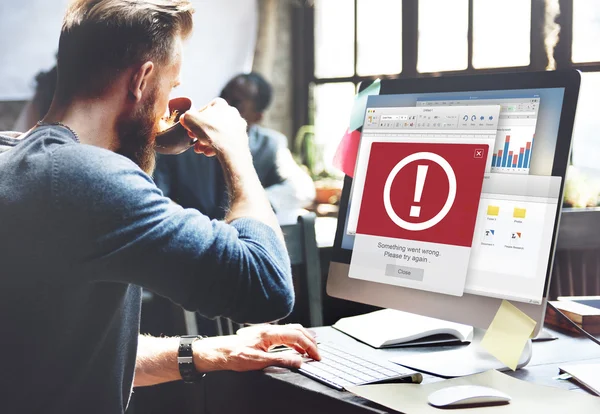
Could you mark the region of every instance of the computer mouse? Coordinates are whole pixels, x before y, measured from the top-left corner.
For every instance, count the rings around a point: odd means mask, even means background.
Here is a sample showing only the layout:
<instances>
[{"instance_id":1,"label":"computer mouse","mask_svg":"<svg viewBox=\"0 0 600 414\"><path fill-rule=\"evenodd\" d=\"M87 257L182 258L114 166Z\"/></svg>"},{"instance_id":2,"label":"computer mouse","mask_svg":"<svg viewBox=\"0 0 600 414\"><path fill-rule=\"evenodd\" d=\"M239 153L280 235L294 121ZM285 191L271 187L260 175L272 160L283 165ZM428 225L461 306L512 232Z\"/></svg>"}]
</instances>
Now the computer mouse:
<instances>
[{"instance_id":1,"label":"computer mouse","mask_svg":"<svg viewBox=\"0 0 600 414\"><path fill-rule=\"evenodd\" d=\"M432 393L428 396L428 400L431 405L439 408L443 408L459 406L482 405L487 405L506 404L510 402L511 397L504 393L492 388L481 386L467 385L461 386L453 386L441 389Z\"/></svg>"}]
</instances>

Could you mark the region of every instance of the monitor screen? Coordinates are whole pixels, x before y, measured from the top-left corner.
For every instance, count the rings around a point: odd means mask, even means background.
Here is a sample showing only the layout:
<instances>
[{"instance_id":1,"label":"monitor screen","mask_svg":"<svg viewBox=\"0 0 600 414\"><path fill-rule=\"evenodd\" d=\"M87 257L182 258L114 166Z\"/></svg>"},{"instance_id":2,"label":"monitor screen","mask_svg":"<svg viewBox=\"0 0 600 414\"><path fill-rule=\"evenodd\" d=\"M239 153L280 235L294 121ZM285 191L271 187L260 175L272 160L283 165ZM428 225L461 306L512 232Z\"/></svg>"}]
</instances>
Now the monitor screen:
<instances>
[{"instance_id":1,"label":"monitor screen","mask_svg":"<svg viewBox=\"0 0 600 414\"><path fill-rule=\"evenodd\" d=\"M465 293L536 304L542 304L547 273L552 253L556 216L560 205L563 176L552 174L565 92L563 87L544 88L425 93L390 94L369 97L352 185L339 216L338 235L339 248L351 255L349 278L458 296ZM466 177L453 176L459 183L459 200L462 182L471 178L464 171L481 171L477 199L470 202L465 198L464 216L457 216L454 223L432 239L419 229L409 234L383 229L377 230L377 223L369 223L369 215L377 216L379 210L369 207L373 198L386 198L380 189L368 189L377 185L378 169L386 169L379 160L390 158L390 151L400 154L412 144L425 145L453 145L475 154L461 170ZM389 209L389 193L385 210L394 222L399 221L409 227L424 220L405 219L428 215L416 201L435 190L427 186L426 174L434 175L434 169L420 171L414 166L416 177L422 176L420 193L417 189L419 179L412 184L409 204L415 204L403 214L405 221ZM381 179L381 189L389 191L395 185L386 172L389 183ZM470 207L478 204L472 213L473 225L465 218ZM451 193L451 181L448 177L448 187L439 191ZM372 231L361 231L361 226L376 229ZM404 234L401 242L397 242L396 234ZM405 166L392 162L398 171Z\"/></svg>"}]
</instances>

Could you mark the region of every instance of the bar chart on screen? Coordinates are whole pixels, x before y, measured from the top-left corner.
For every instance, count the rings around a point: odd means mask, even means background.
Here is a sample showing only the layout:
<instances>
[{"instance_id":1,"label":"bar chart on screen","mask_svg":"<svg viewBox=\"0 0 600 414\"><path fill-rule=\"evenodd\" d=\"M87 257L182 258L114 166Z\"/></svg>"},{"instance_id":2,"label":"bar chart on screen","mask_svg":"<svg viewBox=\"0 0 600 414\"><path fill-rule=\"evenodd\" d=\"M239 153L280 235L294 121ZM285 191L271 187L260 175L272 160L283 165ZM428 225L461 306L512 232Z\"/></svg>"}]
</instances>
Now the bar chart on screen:
<instances>
[{"instance_id":1,"label":"bar chart on screen","mask_svg":"<svg viewBox=\"0 0 600 414\"><path fill-rule=\"evenodd\" d=\"M535 136L531 128L514 128L514 127L498 133L494 152L492 157L491 172L498 172L524 174L528 174L530 166Z\"/></svg>"}]
</instances>

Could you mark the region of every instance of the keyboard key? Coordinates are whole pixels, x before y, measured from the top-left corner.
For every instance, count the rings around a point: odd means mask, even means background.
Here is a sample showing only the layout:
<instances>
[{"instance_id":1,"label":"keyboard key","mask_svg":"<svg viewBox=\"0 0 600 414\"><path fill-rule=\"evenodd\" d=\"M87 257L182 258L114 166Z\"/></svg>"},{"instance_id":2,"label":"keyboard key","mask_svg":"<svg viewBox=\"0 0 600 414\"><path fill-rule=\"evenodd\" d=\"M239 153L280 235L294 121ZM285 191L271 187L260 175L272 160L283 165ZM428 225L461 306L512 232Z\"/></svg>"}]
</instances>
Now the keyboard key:
<instances>
[{"instance_id":1,"label":"keyboard key","mask_svg":"<svg viewBox=\"0 0 600 414\"><path fill-rule=\"evenodd\" d=\"M337 381L337 384L335 385L339 385L341 386L345 389L349 388L347 387L351 387L357 384L354 384L341 378Z\"/></svg>"},{"instance_id":2,"label":"keyboard key","mask_svg":"<svg viewBox=\"0 0 600 414\"><path fill-rule=\"evenodd\" d=\"M358 379L358 383L369 382L374 380L374 378L367 375L357 370L354 370L344 365L332 364L329 361L325 360L321 362L328 368L322 368L330 370L330 372L338 374L344 378L348 377L352 379Z\"/></svg>"},{"instance_id":3,"label":"keyboard key","mask_svg":"<svg viewBox=\"0 0 600 414\"><path fill-rule=\"evenodd\" d=\"M328 372L313 365L304 365L300 368L319 377L323 379L329 380L333 382L334 383L338 383L338 382L343 379L335 375L330 372Z\"/></svg>"},{"instance_id":4,"label":"keyboard key","mask_svg":"<svg viewBox=\"0 0 600 414\"><path fill-rule=\"evenodd\" d=\"M388 369L384 368L380 368L380 372L387 377L393 377L399 374L397 374L397 373Z\"/></svg>"},{"instance_id":5,"label":"keyboard key","mask_svg":"<svg viewBox=\"0 0 600 414\"><path fill-rule=\"evenodd\" d=\"M354 384L362 384L365 380L358 377L357 373L340 369L327 364L327 362L322 360L321 362L316 362L315 364L320 369L327 372L328 374L343 378L350 382Z\"/></svg>"},{"instance_id":6,"label":"keyboard key","mask_svg":"<svg viewBox=\"0 0 600 414\"><path fill-rule=\"evenodd\" d=\"M369 376L373 378L374 379L379 378L381 377L381 373L377 371L372 370L368 368L363 367L361 370L364 374Z\"/></svg>"},{"instance_id":7,"label":"keyboard key","mask_svg":"<svg viewBox=\"0 0 600 414\"><path fill-rule=\"evenodd\" d=\"M339 364L346 367L352 372L360 373L364 376L358 376L365 381L371 381L381 376L379 373L368 369L360 365L354 363L350 361L344 361Z\"/></svg>"},{"instance_id":8,"label":"keyboard key","mask_svg":"<svg viewBox=\"0 0 600 414\"><path fill-rule=\"evenodd\" d=\"M341 366L337 368L343 369L342 366L349 368L343 371L350 372L357 371L369 375L366 371L368 370L360 365L359 365L352 362L331 354L325 354L324 359L327 361L332 361ZM370 375L368 379L365 379L365 381L371 380L379 375L375 372L375 376Z\"/></svg>"},{"instance_id":9,"label":"keyboard key","mask_svg":"<svg viewBox=\"0 0 600 414\"><path fill-rule=\"evenodd\" d=\"M400 367L402 366L388 365L390 366L382 367L382 368L396 373L396 375L402 375L406 373L407 372L406 368Z\"/></svg>"},{"instance_id":10,"label":"keyboard key","mask_svg":"<svg viewBox=\"0 0 600 414\"><path fill-rule=\"evenodd\" d=\"M375 371L380 372L381 372L382 369L386 369L385 368L379 365L372 363L367 362L365 365L368 368Z\"/></svg>"}]
</instances>

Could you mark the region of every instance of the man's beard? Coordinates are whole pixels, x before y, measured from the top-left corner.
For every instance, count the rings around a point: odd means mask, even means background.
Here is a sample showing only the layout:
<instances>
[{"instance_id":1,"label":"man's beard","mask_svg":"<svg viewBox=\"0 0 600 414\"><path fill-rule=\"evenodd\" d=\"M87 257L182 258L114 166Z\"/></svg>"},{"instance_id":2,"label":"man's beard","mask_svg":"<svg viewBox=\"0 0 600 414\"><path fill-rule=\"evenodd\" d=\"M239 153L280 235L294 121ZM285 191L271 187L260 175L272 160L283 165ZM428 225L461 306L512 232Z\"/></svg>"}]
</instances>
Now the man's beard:
<instances>
[{"instance_id":1,"label":"man's beard","mask_svg":"<svg viewBox=\"0 0 600 414\"><path fill-rule=\"evenodd\" d=\"M156 137L158 130L158 121L155 117L155 113L154 109L156 97L156 89L150 95L144 104L127 119L122 119L118 122L117 129L120 142L120 146L116 152L130 159L140 167L145 172L150 175L154 172L156 157L154 146Z\"/></svg>"}]
</instances>

